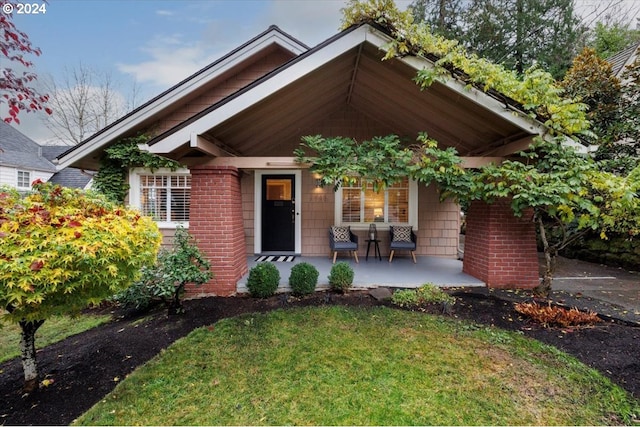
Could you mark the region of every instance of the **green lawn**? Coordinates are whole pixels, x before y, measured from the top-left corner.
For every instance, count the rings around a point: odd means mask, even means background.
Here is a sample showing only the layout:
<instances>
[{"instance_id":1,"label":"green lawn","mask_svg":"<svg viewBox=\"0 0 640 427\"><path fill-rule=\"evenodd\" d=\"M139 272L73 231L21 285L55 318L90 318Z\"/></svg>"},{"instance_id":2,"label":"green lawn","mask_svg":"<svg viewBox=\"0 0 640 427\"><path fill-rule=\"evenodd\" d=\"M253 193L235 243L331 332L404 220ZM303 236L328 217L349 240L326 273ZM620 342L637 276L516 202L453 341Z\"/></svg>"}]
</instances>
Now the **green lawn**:
<instances>
[{"instance_id":1,"label":"green lawn","mask_svg":"<svg viewBox=\"0 0 640 427\"><path fill-rule=\"evenodd\" d=\"M71 318L67 316L56 316L48 320L40 327L36 333L36 348L43 348L51 344L64 339L69 336L74 335L109 321L112 317L109 315L82 315L75 318ZM20 337L20 327L15 324L8 324L4 323L0 327L0 363L20 355L19 345Z\"/></svg>"},{"instance_id":2,"label":"green lawn","mask_svg":"<svg viewBox=\"0 0 640 427\"><path fill-rule=\"evenodd\" d=\"M94 425L414 425L599 425L626 423L638 409L638 402L598 373L559 351L517 334L440 317L386 308L358 309L338 307L283 310L223 320L209 327L199 329L179 341L128 377L111 393L78 420L77 424Z\"/></svg>"}]
</instances>

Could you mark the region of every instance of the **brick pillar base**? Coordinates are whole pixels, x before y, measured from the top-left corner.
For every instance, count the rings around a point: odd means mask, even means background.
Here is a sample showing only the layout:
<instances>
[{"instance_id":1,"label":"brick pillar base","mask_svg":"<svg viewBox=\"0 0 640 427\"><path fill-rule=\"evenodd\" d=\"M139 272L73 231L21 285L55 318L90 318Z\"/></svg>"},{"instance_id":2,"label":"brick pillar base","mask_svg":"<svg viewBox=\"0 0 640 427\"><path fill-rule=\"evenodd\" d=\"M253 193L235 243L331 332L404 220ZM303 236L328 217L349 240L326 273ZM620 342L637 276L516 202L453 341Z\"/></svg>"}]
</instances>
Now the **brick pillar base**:
<instances>
[{"instance_id":1,"label":"brick pillar base","mask_svg":"<svg viewBox=\"0 0 640 427\"><path fill-rule=\"evenodd\" d=\"M508 200L500 200L492 204L487 204L483 202L473 202L470 207L467 218L463 266L463 271L485 282L488 287L501 288L532 288L537 286L539 282L539 275L535 225L531 219L531 214L526 214L519 218L514 216Z\"/></svg>"},{"instance_id":2,"label":"brick pillar base","mask_svg":"<svg viewBox=\"0 0 640 427\"><path fill-rule=\"evenodd\" d=\"M239 172L235 167L221 167L204 166L191 168L191 194L189 230L196 240L199 248L211 262L214 276L210 282L201 286L187 286L187 296L210 295L228 296L236 292L237 282L248 270L246 257L242 210L242 199Z\"/></svg>"}]
</instances>

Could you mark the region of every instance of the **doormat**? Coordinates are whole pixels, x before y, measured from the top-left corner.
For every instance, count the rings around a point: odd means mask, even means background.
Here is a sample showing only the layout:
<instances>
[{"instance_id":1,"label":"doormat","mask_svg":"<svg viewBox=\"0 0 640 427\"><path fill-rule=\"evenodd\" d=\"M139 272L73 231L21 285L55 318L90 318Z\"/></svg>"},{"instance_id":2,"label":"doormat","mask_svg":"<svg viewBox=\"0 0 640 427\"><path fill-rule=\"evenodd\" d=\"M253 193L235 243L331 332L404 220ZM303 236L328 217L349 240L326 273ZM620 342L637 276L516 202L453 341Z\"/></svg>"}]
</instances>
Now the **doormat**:
<instances>
[{"instance_id":1,"label":"doormat","mask_svg":"<svg viewBox=\"0 0 640 427\"><path fill-rule=\"evenodd\" d=\"M259 257L254 261L259 262L292 262L297 257L295 256L279 256L275 255L273 256L262 256Z\"/></svg>"}]
</instances>

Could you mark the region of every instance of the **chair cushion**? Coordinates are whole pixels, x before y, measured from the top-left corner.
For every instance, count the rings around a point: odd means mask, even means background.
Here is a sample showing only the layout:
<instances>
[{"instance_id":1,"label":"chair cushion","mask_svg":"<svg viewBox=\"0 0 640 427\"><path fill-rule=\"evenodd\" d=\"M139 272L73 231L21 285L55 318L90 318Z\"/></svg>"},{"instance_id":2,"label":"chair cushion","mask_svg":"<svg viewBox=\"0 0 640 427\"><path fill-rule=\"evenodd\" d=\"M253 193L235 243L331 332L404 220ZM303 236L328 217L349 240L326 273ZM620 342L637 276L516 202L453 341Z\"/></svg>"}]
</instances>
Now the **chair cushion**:
<instances>
[{"instance_id":1,"label":"chair cushion","mask_svg":"<svg viewBox=\"0 0 640 427\"><path fill-rule=\"evenodd\" d=\"M400 241L400 242L396 241L392 241L390 244L390 249L397 250L413 250L417 249L415 243L411 242Z\"/></svg>"},{"instance_id":2,"label":"chair cushion","mask_svg":"<svg viewBox=\"0 0 640 427\"><path fill-rule=\"evenodd\" d=\"M348 226L333 226L332 229L332 233L334 237L334 241L337 242L350 242L351 240L350 234L350 230Z\"/></svg>"},{"instance_id":3,"label":"chair cushion","mask_svg":"<svg viewBox=\"0 0 640 427\"><path fill-rule=\"evenodd\" d=\"M393 242L412 242L411 238L412 230L412 226L393 226Z\"/></svg>"},{"instance_id":4,"label":"chair cushion","mask_svg":"<svg viewBox=\"0 0 640 427\"><path fill-rule=\"evenodd\" d=\"M357 250L358 248L357 244L354 242L348 241L350 242L335 242L334 245L333 250L337 251L342 250Z\"/></svg>"}]
</instances>

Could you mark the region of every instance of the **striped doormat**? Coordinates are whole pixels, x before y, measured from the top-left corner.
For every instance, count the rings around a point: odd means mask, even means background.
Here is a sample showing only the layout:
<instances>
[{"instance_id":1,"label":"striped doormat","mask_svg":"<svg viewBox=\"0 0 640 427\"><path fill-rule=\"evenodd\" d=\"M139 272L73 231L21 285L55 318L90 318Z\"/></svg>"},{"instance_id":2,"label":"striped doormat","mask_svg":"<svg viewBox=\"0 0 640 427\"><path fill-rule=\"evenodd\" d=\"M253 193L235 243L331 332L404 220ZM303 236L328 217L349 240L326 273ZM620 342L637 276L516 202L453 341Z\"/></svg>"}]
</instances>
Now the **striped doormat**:
<instances>
[{"instance_id":1,"label":"striped doormat","mask_svg":"<svg viewBox=\"0 0 640 427\"><path fill-rule=\"evenodd\" d=\"M292 262L297 257L295 256L282 256L274 255L272 256L262 256L259 257L254 261L259 262Z\"/></svg>"}]
</instances>

